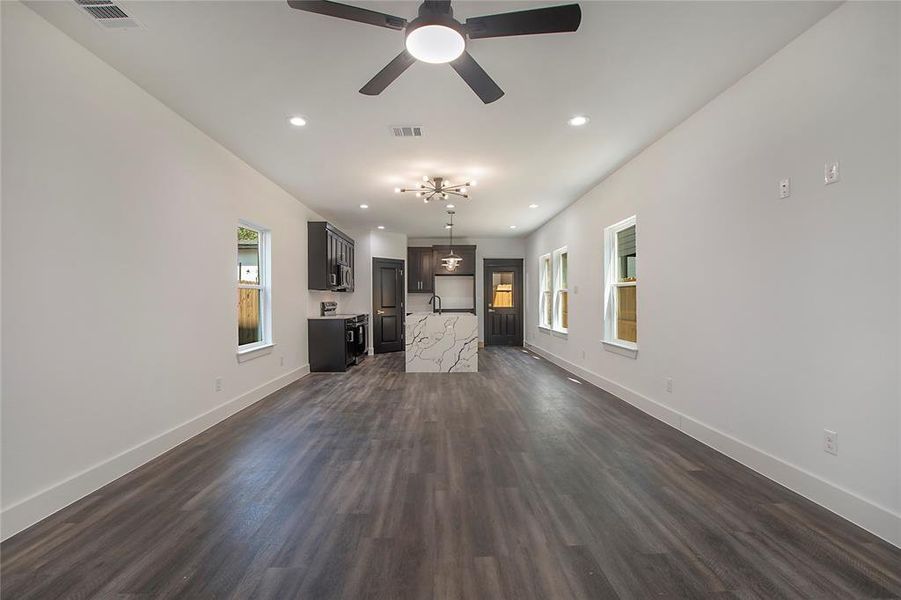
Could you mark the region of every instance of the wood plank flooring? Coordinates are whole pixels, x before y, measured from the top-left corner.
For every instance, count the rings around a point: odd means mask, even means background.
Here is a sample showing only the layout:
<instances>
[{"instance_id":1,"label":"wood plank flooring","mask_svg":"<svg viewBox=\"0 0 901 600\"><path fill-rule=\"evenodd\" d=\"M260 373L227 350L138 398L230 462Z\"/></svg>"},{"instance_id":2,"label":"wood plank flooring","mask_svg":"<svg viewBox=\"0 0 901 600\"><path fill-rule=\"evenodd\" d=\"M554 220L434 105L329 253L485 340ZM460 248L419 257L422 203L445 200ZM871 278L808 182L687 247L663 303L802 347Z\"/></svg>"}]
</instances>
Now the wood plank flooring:
<instances>
[{"instance_id":1,"label":"wood plank flooring","mask_svg":"<svg viewBox=\"0 0 901 600\"><path fill-rule=\"evenodd\" d=\"M566 372L519 349L491 348L480 352L480 373L404 375L401 354L371 357L347 374L311 374L2 544L0 562L3 599L102 598L384 598L439 599L694 598L901 598L901 551L589 385L568 381Z\"/></svg>"}]
</instances>

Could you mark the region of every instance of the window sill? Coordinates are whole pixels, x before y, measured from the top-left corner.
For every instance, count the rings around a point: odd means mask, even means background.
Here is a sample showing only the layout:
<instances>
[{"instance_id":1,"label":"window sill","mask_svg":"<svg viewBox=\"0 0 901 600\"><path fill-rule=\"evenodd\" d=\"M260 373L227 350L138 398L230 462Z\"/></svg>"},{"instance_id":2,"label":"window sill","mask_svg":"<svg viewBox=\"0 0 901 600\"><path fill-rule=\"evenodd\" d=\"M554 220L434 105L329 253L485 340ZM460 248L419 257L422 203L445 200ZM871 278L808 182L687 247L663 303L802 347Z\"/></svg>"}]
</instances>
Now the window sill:
<instances>
[{"instance_id":1,"label":"window sill","mask_svg":"<svg viewBox=\"0 0 901 600\"><path fill-rule=\"evenodd\" d=\"M237 361L241 363L270 354L273 350L275 346L274 342L262 345L255 346L244 349L239 349L237 352Z\"/></svg>"},{"instance_id":2,"label":"window sill","mask_svg":"<svg viewBox=\"0 0 901 600\"><path fill-rule=\"evenodd\" d=\"M550 334L552 329L548 327L543 325L539 325L538 328L539 332L545 334Z\"/></svg>"},{"instance_id":3,"label":"window sill","mask_svg":"<svg viewBox=\"0 0 901 600\"><path fill-rule=\"evenodd\" d=\"M568 330L552 329L551 334L557 337L565 339L568 338Z\"/></svg>"},{"instance_id":4,"label":"window sill","mask_svg":"<svg viewBox=\"0 0 901 600\"><path fill-rule=\"evenodd\" d=\"M638 348L637 344L632 344L627 342L602 340L602 344L605 350L632 359L636 359L638 354Z\"/></svg>"}]
</instances>

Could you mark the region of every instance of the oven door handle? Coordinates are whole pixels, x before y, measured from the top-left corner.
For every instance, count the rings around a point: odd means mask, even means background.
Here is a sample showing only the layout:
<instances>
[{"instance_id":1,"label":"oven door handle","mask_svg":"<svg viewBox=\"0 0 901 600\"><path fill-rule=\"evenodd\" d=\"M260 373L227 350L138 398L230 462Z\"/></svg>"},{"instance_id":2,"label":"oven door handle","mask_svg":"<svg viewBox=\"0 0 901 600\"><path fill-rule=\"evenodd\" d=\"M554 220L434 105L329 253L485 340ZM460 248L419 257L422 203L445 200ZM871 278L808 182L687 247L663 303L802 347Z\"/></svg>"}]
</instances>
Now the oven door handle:
<instances>
[{"instance_id":1,"label":"oven door handle","mask_svg":"<svg viewBox=\"0 0 901 600\"><path fill-rule=\"evenodd\" d=\"M354 340L354 330L350 330L346 332L346 341L349 342L353 342Z\"/></svg>"}]
</instances>

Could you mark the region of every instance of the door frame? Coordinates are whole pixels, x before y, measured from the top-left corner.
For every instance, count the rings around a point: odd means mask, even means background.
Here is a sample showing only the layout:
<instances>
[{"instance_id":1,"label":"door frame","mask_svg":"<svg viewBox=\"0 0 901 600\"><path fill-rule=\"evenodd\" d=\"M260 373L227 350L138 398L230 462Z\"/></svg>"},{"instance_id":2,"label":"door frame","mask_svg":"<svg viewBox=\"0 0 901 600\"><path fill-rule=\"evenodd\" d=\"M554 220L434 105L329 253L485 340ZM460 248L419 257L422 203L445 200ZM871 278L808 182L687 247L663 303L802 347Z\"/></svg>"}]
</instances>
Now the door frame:
<instances>
[{"instance_id":1,"label":"door frame","mask_svg":"<svg viewBox=\"0 0 901 600\"><path fill-rule=\"evenodd\" d=\"M485 258L483 262L483 292L484 336L484 342L486 346L491 345L489 341L489 306L492 287L490 274L494 270L498 269L515 271L514 282L518 276L519 284L514 291L516 296L514 300L519 324L519 330L513 344L515 346L523 346L524 332L524 308L523 303L525 282L524 277L524 259L520 258L497 259Z\"/></svg>"},{"instance_id":2,"label":"door frame","mask_svg":"<svg viewBox=\"0 0 901 600\"><path fill-rule=\"evenodd\" d=\"M371 306L372 310L370 322L373 353L377 354L405 350L406 289L406 261L401 259L373 257L371 268ZM400 294L400 307L398 316L400 323L400 348L396 350L379 350L376 346L376 325L378 317L377 311L379 308L376 302L376 291L377 279L375 275L380 264L387 265L400 266L399 281L395 283Z\"/></svg>"}]
</instances>

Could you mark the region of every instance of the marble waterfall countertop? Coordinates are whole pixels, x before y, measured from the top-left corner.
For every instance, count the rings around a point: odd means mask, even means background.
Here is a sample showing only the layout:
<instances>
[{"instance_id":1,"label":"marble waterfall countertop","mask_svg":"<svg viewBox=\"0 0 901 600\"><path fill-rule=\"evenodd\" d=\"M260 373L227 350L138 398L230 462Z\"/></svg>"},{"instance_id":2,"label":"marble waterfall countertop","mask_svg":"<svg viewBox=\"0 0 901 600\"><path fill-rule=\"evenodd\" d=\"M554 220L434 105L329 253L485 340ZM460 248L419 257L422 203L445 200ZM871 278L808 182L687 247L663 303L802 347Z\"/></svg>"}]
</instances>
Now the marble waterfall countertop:
<instances>
[{"instance_id":1,"label":"marble waterfall countertop","mask_svg":"<svg viewBox=\"0 0 901 600\"><path fill-rule=\"evenodd\" d=\"M476 315L468 313L447 313L441 314L420 312L407 315L405 332L406 344L406 372L438 372L442 373L478 371L478 321Z\"/></svg>"}]
</instances>

